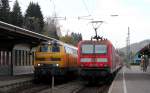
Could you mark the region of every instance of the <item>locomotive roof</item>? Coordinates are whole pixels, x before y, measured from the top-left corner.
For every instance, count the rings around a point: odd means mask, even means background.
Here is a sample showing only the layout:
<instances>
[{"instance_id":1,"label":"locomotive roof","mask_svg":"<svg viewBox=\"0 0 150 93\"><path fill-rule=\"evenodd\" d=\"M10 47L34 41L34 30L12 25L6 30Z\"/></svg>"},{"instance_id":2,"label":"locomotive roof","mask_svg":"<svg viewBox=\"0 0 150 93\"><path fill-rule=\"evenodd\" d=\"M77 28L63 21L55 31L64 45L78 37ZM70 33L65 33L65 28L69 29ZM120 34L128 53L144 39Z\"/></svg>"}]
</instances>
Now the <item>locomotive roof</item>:
<instances>
[{"instance_id":1,"label":"locomotive roof","mask_svg":"<svg viewBox=\"0 0 150 93\"><path fill-rule=\"evenodd\" d=\"M43 42L40 44L49 44L53 42L57 42L56 43L61 45L64 46L72 48L77 50L77 47L74 46L63 42L58 40L56 41Z\"/></svg>"},{"instance_id":2,"label":"locomotive roof","mask_svg":"<svg viewBox=\"0 0 150 93\"><path fill-rule=\"evenodd\" d=\"M109 40L105 39L103 40L94 41L92 40L87 40L79 41L81 42L78 44L84 43L88 43L86 44L91 43L98 43L103 44L112 45L112 44Z\"/></svg>"}]
</instances>

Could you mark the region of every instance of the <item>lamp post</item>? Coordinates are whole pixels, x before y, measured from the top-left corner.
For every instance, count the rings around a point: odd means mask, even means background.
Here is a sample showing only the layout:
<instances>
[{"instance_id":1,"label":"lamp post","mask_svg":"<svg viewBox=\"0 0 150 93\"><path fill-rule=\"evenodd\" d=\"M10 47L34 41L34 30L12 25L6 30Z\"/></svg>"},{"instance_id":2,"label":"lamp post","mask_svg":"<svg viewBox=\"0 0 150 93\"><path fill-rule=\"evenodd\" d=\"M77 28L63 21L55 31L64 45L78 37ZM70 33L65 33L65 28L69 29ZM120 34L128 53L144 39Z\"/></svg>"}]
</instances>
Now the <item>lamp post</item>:
<instances>
[{"instance_id":1,"label":"lamp post","mask_svg":"<svg viewBox=\"0 0 150 93\"><path fill-rule=\"evenodd\" d=\"M51 93L53 93L54 85L54 75L52 75L52 79L51 88Z\"/></svg>"}]
</instances>

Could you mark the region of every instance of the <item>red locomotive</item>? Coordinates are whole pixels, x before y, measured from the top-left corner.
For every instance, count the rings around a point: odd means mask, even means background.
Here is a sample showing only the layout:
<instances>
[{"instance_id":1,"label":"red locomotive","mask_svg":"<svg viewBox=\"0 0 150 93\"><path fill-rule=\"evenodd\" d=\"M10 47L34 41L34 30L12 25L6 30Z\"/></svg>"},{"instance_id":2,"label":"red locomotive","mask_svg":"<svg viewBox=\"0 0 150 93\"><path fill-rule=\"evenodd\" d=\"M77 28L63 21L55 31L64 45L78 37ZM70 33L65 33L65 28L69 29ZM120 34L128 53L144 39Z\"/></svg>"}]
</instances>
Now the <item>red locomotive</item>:
<instances>
[{"instance_id":1,"label":"red locomotive","mask_svg":"<svg viewBox=\"0 0 150 93\"><path fill-rule=\"evenodd\" d=\"M78 45L78 62L80 66L80 73L81 77L85 80L92 81L92 80L97 81L102 80L107 77L112 77L113 75L121 66L120 58L112 44L109 40L100 38L102 39L98 40L100 39L94 40L89 40L81 41Z\"/></svg>"},{"instance_id":2,"label":"red locomotive","mask_svg":"<svg viewBox=\"0 0 150 93\"><path fill-rule=\"evenodd\" d=\"M90 39L92 40L88 40L80 41L78 45L78 63L80 67L80 76L85 80L92 81L92 82L104 80L111 80L114 75L115 72L121 68L122 64L120 58L120 56L118 54L110 41L101 37L97 35L97 30L103 22L104 21L91 21L92 25L95 31L95 36ZM94 27L94 23L96 25L97 27Z\"/></svg>"}]
</instances>

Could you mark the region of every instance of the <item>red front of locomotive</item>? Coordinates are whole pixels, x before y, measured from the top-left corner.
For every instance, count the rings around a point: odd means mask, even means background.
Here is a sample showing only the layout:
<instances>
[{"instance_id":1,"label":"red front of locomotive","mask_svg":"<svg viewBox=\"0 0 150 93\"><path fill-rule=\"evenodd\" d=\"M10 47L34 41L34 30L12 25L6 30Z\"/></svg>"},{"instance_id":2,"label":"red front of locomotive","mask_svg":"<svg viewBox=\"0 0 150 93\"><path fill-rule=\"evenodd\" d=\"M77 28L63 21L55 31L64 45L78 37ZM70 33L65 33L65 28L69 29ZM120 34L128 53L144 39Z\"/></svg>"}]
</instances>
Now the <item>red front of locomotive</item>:
<instances>
[{"instance_id":1,"label":"red front of locomotive","mask_svg":"<svg viewBox=\"0 0 150 93\"><path fill-rule=\"evenodd\" d=\"M88 40L86 41L81 41L78 45L78 62L80 66L80 74L83 79L94 79L100 77L105 77L111 74L112 68L112 45L108 40L92 41Z\"/></svg>"}]
</instances>

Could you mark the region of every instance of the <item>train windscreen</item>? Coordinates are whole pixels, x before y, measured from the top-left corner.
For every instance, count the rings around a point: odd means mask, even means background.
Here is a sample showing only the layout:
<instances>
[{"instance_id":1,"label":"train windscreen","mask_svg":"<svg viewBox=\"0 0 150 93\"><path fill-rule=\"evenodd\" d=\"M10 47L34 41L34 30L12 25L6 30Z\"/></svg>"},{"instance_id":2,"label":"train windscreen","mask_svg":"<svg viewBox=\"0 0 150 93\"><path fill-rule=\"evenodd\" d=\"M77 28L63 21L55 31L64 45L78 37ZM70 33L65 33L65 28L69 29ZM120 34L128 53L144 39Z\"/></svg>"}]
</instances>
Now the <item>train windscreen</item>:
<instances>
[{"instance_id":1,"label":"train windscreen","mask_svg":"<svg viewBox=\"0 0 150 93\"><path fill-rule=\"evenodd\" d=\"M52 46L52 52L60 52L60 48L57 44L56 46Z\"/></svg>"},{"instance_id":2,"label":"train windscreen","mask_svg":"<svg viewBox=\"0 0 150 93\"><path fill-rule=\"evenodd\" d=\"M51 52L60 52L60 47L58 46L60 46L57 42L53 42L51 46L52 47Z\"/></svg>"},{"instance_id":3,"label":"train windscreen","mask_svg":"<svg viewBox=\"0 0 150 93\"><path fill-rule=\"evenodd\" d=\"M40 48L40 52L60 52L60 46L58 45L41 45Z\"/></svg>"},{"instance_id":4,"label":"train windscreen","mask_svg":"<svg viewBox=\"0 0 150 93\"><path fill-rule=\"evenodd\" d=\"M40 47L40 52L48 52L48 45L43 45L41 46Z\"/></svg>"},{"instance_id":5,"label":"train windscreen","mask_svg":"<svg viewBox=\"0 0 150 93\"><path fill-rule=\"evenodd\" d=\"M95 53L102 54L106 54L107 52L107 46L105 45L95 45Z\"/></svg>"},{"instance_id":6,"label":"train windscreen","mask_svg":"<svg viewBox=\"0 0 150 93\"><path fill-rule=\"evenodd\" d=\"M99 45L87 44L83 44L81 47L81 53L84 54L94 54L92 53L99 54L106 54L107 52L107 46L105 45Z\"/></svg>"},{"instance_id":7,"label":"train windscreen","mask_svg":"<svg viewBox=\"0 0 150 93\"><path fill-rule=\"evenodd\" d=\"M85 44L87 45L82 45L81 50L82 48L82 53L85 54L93 54L94 53L93 49L94 51L94 46L89 44Z\"/></svg>"}]
</instances>

